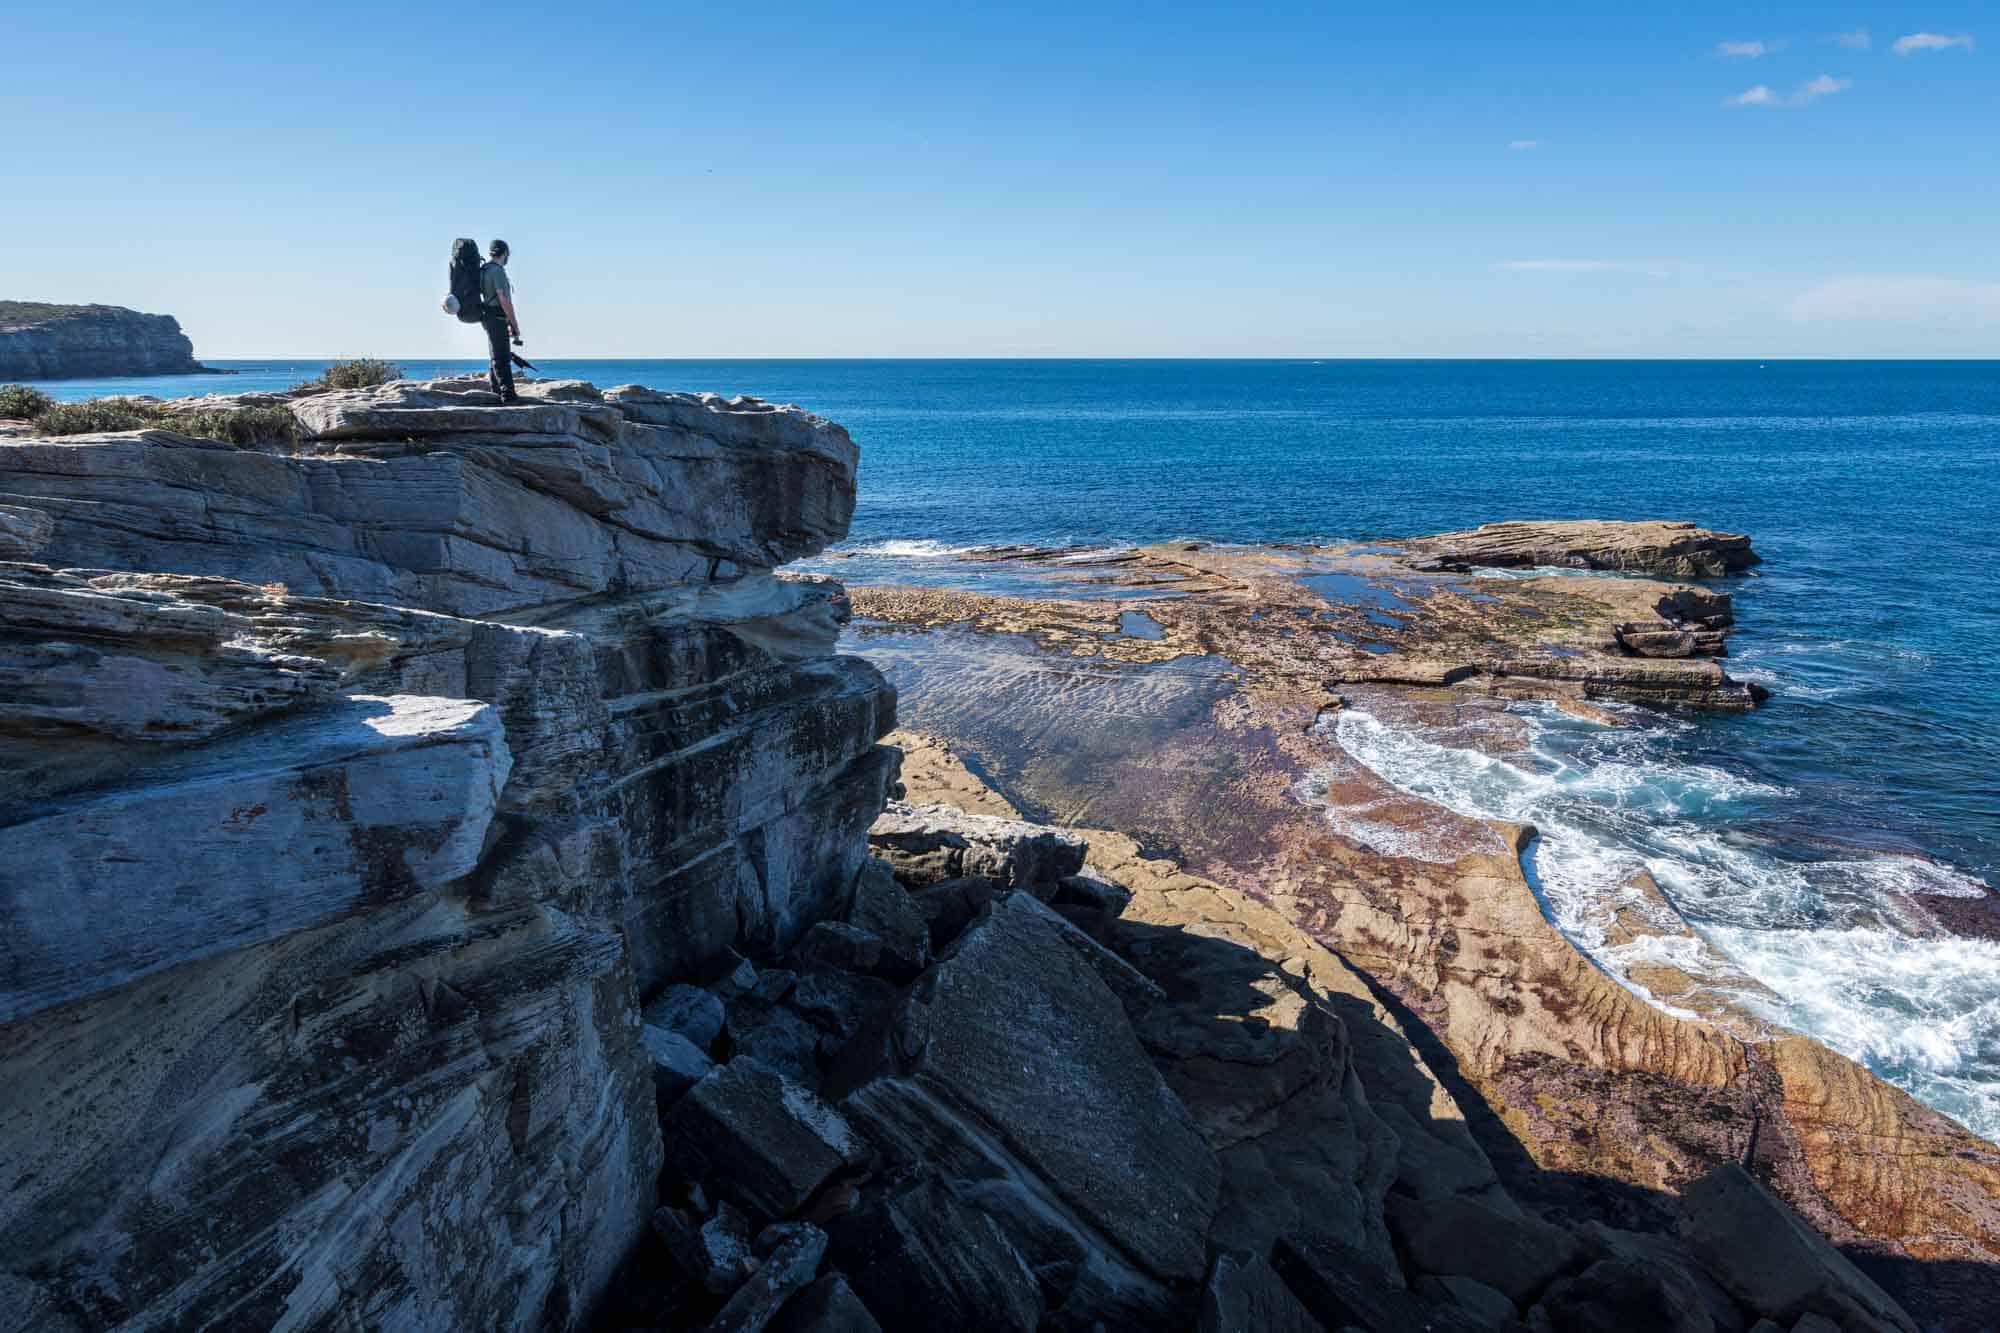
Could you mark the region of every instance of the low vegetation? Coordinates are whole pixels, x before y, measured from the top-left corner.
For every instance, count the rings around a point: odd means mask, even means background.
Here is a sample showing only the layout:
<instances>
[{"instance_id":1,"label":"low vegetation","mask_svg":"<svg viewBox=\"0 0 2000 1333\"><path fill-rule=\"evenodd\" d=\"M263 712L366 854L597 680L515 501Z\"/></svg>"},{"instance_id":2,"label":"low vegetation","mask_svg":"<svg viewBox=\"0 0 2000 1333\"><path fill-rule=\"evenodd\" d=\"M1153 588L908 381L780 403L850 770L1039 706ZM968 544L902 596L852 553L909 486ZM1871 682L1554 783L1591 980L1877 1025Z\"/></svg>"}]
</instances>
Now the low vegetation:
<instances>
[{"instance_id":1,"label":"low vegetation","mask_svg":"<svg viewBox=\"0 0 2000 1333\"><path fill-rule=\"evenodd\" d=\"M158 429L239 445L295 441L299 436L299 426L289 409L282 407L220 407L168 412L155 403L125 398L105 398L81 402L53 404L33 416L33 429L40 435L53 437L112 431Z\"/></svg>"},{"instance_id":2,"label":"low vegetation","mask_svg":"<svg viewBox=\"0 0 2000 1333\"><path fill-rule=\"evenodd\" d=\"M0 386L0 419L33 419L54 406L54 400L46 393L28 386L15 384Z\"/></svg>"},{"instance_id":3,"label":"low vegetation","mask_svg":"<svg viewBox=\"0 0 2000 1333\"><path fill-rule=\"evenodd\" d=\"M373 387L405 377L402 368L389 361L372 358L357 358L335 361L316 379L304 381L292 387L294 392L316 392Z\"/></svg>"},{"instance_id":4,"label":"low vegetation","mask_svg":"<svg viewBox=\"0 0 2000 1333\"><path fill-rule=\"evenodd\" d=\"M33 324L86 311L92 308L86 305L0 300L0 326L12 326Z\"/></svg>"}]
</instances>

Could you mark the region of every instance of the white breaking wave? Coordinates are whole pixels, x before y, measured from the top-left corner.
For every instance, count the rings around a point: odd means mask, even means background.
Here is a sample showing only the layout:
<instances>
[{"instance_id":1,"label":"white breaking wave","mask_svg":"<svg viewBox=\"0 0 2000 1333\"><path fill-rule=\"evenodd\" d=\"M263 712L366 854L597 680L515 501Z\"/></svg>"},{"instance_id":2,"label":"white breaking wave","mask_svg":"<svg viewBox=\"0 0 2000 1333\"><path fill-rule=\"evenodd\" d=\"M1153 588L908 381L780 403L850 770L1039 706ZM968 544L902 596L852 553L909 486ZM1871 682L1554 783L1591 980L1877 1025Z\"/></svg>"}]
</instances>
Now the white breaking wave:
<instances>
[{"instance_id":1,"label":"white breaking wave","mask_svg":"<svg viewBox=\"0 0 2000 1333\"><path fill-rule=\"evenodd\" d=\"M1659 754L1659 741L1676 723L1599 738L1588 760L1563 752L1552 709L1529 705L1529 747L1504 757L1442 744L1351 707L1334 718L1332 732L1345 754L1391 785L1466 817L1534 824L1540 834L1525 862L1552 922L1612 975L1651 1000L1625 973L1640 962L1663 963L1723 985L1745 973L1769 988L1776 998L1742 997L1746 1006L1785 1026L1809 1033L1989 1138L2000 1137L2000 943L1940 935L1906 904L1912 894L1983 897L1989 889L1971 874L1918 857L1889 854L1800 861L1734 831L1731 818L1750 801L1784 801L1795 792L1707 765L1674 763ZM1673 932L1607 948L1606 931L1617 909L1662 915L1629 885L1642 870L1651 876L1678 916L1657 923ZM1368 842L1366 812L1329 809L1329 821L1341 833ZM1413 839L1388 853L1448 859ZM1303 799L1323 801L1326 782L1307 781L1297 789Z\"/></svg>"},{"instance_id":2,"label":"white breaking wave","mask_svg":"<svg viewBox=\"0 0 2000 1333\"><path fill-rule=\"evenodd\" d=\"M853 557L866 557L892 559L935 560L950 559L985 549L979 545L952 545L931 539L890 539L845 549L840 553Z\"/></svg>"}]
</instances>

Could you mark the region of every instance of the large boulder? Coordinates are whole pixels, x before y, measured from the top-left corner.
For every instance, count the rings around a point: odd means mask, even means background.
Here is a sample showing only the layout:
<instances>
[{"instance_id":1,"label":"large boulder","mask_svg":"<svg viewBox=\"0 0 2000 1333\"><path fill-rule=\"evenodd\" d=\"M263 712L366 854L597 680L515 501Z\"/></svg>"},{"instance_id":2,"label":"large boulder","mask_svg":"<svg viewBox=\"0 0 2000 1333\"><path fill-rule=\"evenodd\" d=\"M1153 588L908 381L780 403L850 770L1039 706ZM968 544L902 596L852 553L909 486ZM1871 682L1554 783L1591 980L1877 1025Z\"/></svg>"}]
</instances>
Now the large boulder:
<instances>
[{"instance_id":1,"label":"large boulder","mask_svg":"<svg viewBox=\"0 0 2000 1333\"><path fill-rule=\"evenodd\" d=\"M1830 1317L1849 1333L1916 1333L1917 1325L1903 1309L1794 1212L1735 1163L1727 1163L1691 1184L1683 1194L1680 1232L1689 1249L1733 1297L1757 1313L1790 1323L1809 1313Z\"/></svg>"},{"instance_id":2,"label":"large boulder","mask_svg":"<svg viewBox=\"0 0 2000 1333\"><path fill-rule=\"evenodd\" d=\"M870 842L874 855L889 865L898 881L911 887L964 878L988 879L1005 888L1026 887L1045 899L1053 894L1062 878L1076 874L1084 864L1085 844L1081 839L1051 827L1012 819L970 814L945 806L914 807L894 801L870 830Z\"/></svg>"},{"instance_id":3,"label":"large boulder","mask_svg":"<svg viewBox=\"0 0 2000 1333\"><path fill-rule=\"evenodd\" d=\"M930 1167L957 1181L1038 1271L1060 1274L1052 1300L1080 1318L1157 1318L1168 1297L1165 1284L1198 1282L1206 1268L1205 1240L1216 1206L1219 1174L1214 1155L1131 1031L1119 1000L1042 905L1017 892L997 902L913 988L873 1047L873 1067L843 1071L852 1089L843 1103L869 1138L899 1164Z\"/></svg>"},{"instance_id":4,"label":"large boulder","mask_svg":"<svg viewBox=\"0 0 2000 1333\"><path fill-rule=\"evenodd\" d=\"M751 1060L737 1060L717 1070L689 1091L675 1106L666 1123L669 1156L684 1175L730 1195L769 1219L791 1213L836 1173L866 1161L868 1150L841 1114L807 1088Z\"/></svg>"},{"instance_id":5,"label":"large boulder","mask_svg":"<svg viewBox=\"0 0 2000 1333\"><path fill-rule=\"evenodd\" d=\"M1420 1273L1471 1278L1501 1292L1518 1305L1527 1305L1555 1278L1583 1263L1587 1252L1581 1240L1566 1229L1526 1216L1505 1214L1468 1198L1414 1200L1392 1195L1388 1209L1389 1225L1411 1268Z\"/></svg>"}]
</instances>

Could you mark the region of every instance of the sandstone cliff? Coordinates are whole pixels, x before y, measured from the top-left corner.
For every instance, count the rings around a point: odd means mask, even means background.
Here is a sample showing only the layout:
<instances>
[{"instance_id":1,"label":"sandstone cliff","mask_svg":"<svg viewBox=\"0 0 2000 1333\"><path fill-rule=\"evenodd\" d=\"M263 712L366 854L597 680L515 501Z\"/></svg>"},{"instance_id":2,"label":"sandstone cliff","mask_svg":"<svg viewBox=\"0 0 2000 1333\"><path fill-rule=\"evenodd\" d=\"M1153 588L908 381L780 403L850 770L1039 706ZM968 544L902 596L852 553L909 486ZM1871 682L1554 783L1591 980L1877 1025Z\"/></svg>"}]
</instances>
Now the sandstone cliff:
<instances>
[{"instance_id":1,"label":"sandstone cliff","mask_svg":"<svg viewBox=\"0 0 2000 1333\"><path fill-rule=\"evenodd\" d=\"M0 501L19 563L0 566L0 839L0 1327L531 1327L580 1321L647 1222L662 1151L637 1002L702 959L789 943L850 887L894 763L874 738L890 725L894 697L869 665L830 653L843 605L834 586L772 577L772 568L841 536L853 504L856 450L838 426L755 402L556 383L515 409L451 385L400 385L302 402L308 442L281 456L153 431L0 444Z\"/></svg>"},{"instance_id":2,"label":"sandstone cliff","mask_svg":"<svg viewBox=\"0 0 2000 1333\"><path fill-rule=\"evenodd\" d=\"M195 360L191 341L172 316L145 314L121 307L0 301L0 381L196 373L208 369Z\"/></svg>"}]
</instances>

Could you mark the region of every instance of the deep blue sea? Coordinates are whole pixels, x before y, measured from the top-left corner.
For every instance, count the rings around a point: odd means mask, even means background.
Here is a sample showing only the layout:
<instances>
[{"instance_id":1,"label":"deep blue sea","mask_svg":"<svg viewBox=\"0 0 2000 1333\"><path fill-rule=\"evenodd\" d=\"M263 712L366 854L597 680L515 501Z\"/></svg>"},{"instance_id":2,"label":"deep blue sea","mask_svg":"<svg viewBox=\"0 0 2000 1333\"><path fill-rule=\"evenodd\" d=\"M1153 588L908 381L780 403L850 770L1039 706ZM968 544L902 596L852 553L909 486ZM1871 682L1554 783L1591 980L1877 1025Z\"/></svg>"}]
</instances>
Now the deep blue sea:
<instances>
[{"instance_id":1,"label":"deep blue sea","mask_svg":"<svg viewBox=\"0 0 2000 1333\"><path fill-rule=\"evenodd\" d=\"M1818 1036L1992 1138L2000 1138L2000 940L1941 934L1929 917L1904 910L1912 894L1980 895L2000 880L2000 539L2000 362L728 361L549 361L543 374L755 395L802 404L847 426L862 447L861 493L844 578L949 577L944 552L983 543L1132 543L1176 537L1248 542L1394 538L1513 517L1683 518L1751 534L1766 563L1736 586L1739 626L1727 669L1771 686L1772 703L1746 718L1656 717L1613 731L1527 708L1532 748L1504 762L1359 719L1342 724L1342 744L1389 780L1470 814L1533 820L1544 832L1537 854L1556 922L1613 969L1589 900L1647 868L1711 949L1770 989L1753 1007ZM319 362L234 362L238 376L47 384L64 398L111 392L187 393L281 387L316 372ZM474 365L417 359L402 364L424 376Z\"/></svg>"}]
</instances>

